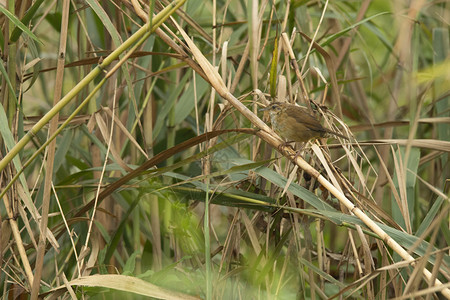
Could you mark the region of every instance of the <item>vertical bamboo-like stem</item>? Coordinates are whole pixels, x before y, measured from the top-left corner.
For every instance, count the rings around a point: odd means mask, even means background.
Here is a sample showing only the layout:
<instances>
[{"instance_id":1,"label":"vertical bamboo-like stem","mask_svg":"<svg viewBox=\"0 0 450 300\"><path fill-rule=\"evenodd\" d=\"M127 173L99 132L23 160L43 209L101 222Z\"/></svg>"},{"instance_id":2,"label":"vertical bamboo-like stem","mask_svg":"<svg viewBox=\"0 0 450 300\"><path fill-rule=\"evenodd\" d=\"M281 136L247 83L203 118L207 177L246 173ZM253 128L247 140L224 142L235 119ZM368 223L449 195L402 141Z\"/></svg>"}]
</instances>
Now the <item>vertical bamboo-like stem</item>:
<instances>
[{"instance_id":1,"label":"vertical bamboo-like stem","mask_svg":"<svg viewBox=\"0 0 450 300\"><path fill-rule=\"evenodd\" d=\"M121 54L129 48L148 32L155 32L162 23L177 9L182 5L183 5L186 0L175 0L172 4L163 9L158 15L153 18L152 24L146 24L124 42L114 51L109 55L103 59L102 63L100 64L87 75L53 107L34 125L22 139L18 141L16 145L10 150L0 162L0 171L2 171L6 166L18 153L25 145L29 143L36 133L43 127L64 107L78 94L80 90L88 84L94 79Z\"/></svg>"},{"instance_id":2,"label":"vertical bamboo-like stem","mask_svg":"<svg viewBox=\"0 0 450 300\"><path fill-rule=\"evenodd\" d=\"M48 216L50 201L50 197L53 175L53 167L56 144L56 140L53 140L48 147L46 166L46 174L44 182L44 188L42 209L40 223L40 233L35 266L34 278L31 293L31 299L34 300L38 298L39 291L46 245L47 234ZM65 61L68 27L69 16L70 0L65 0L63 4L62 13L61 31L56 73L55 84L53 99L53 107L57 104L61 98L64 74L64 65ZM50 136L57 130L59 113L56 113L50 122L48 136Z\"/></svg>"},{"instance_id":3,"label":"vertical bamboo-like stem","mask_svg":"<svg viewBox=\"0 0 450 300\"><path fill-rule=\"evenodd\" d=\"M78 94L80 90L88 84L121 54L140 38L148 35L156 30L164 21L168 17L180 6L186 1L184 0L177 0L167 7L156 16L152 26L144 26L131 37L121 45L111 54L103 60L101 64L93 70L70 91L66 96L56 103L50 111L36 123L28 133L13 147L9 151L6 155L0 162L0 171L5 169L8 164L33 137L37 132L55 116L56 116L63 107L68 104L73 97ZM23 250L23 244L21 240L20 234L15 222L15 217L10 209L8 210L11 220L11 226L19 251L30 286L34 285L32 289L33 293L32 297L36 298L39 292L40 280L35 280L26 254ZM45 234L48 222L48 203L44 202L42 218L40 225L41 241L38 247L38 252L36 264L36 270L42 269L42 263L45 252L45 243L46 239ZM11 181L7 188L1 192L6 207L10 207L8 197L4 196L12 185ZM49 141L52 141L60 131L61 127L57 130L52 124L50 132L55 131L55 134L51 134ZM61 90L62 80L60 80L58 86L55 87L55 99L59 98L58 90ZM47 176L51 182L52 167L47 164ZM60 51L60 62L64 60L64 51ZM71 118L73 118L74 114L61 126L62 127L66 126ZM44 199L49 199L50 192L47 192ZM38 155L33 155L31 160L26 163L28 164ZM45 146L40 148L39 154L46 147ZM17 175L13 178L14 182L18 177ZM44 185L49 187L52 185L47 183ZM55 156L51 153L50 158ZM80 112L77 108L76 113ZM14 83L15 81L15 72L14 74ZM50 142L44 144L47 146ZM13 70L17 69L14 66ZM62 79L62 76L57 77Z\"/></svg>"},{"instance_id":4,"label":"vertical bamboo-like stem","mask_svg":"<svg viewBox=\"0 0 450 300\"><path fill-rule=\"evenodd\" d=\"M12 128L14 117L16 113L16 98L14 92L16 89L16 59L17 43L9 43L7 52L8 76L12 86L13 92L6 88L7 96L8 94L7 103L7 110L6 112L8 117L9 123L9 127ZM8 3L8 7L9 11L13 14L15 13L15 1L9 0ZM8 35L5 35L7 38L13 30L15 26L10 20L8 23L9 28Z\"/></svg>"},{"instance_id":5,"label":"vertical bamboo-like stem","mask_svg":"<svg viewBox=\"0 0 450 300\"><path fill-rule=\"evenodd\" d=\"M208 77L210 82L220 95L229 102L242 114L247 118L256 126L261 129L259 136L285 156L290 158L294 157L293 161L302 169L315 178L325 188L341 202L349 211L355 215L362 221L388 245L392 249L398 254L407 262L413 266L417 265L415 259L399 244L383 230L359 208L352 203L345 195L302 158L291 148L286 146L279 136L262 121L259 117L254 114L243 104L229 92L220 76L192 41L187 35L182 28L178 26L178 29L185 39L193 54ZM440 281L436 279L435 285L441 287L441 293L450 300L450 290ZM423 273L427 281L431 280L431 272L424 268Z\"/></svg>"},{"instance_id":6,"label":"vertical bamboo-like stem","mask_svg":"<svg viewBox=\"0 0 450 300\"><path fill-rule=\"evenodd\" d=\"M203 228L204 233L205 257L205 283L206 299L212 299L212 280L211 257L210 225L210 200L209 193L205 193L204 219ZM214 117L215 99L216 94L214 89L212 87L211 90L209 105L209 113L205 119L205 130L207 131L212 130ZM213 0L213 7L212 22L213 26L212 51L213 55L212 60L213 67L217 65L215 63L216 59L216 12L217 4L216 0ZM210 182L209 176L211 168L211 158L208 154L202 161L203 167L202 172L205 177L205 184L208 191ZM209 140L204 143L206 152L211 144Z\"/></svg>"},{"instance_id":7,"label":"vertical bamboo-like stem","mask_svg":"<svg viewBox=\"0 0 450 300\"><path fill-rule=\"evenodd\" d=\"M6 79L3 79L2 89L3 103L9 122L8 127L12 128L14 122L13 122L16 109L16 100L14 92L16 89L16 66L15 62L16 56L16 43L8 43L10 34L14 28L14 24L10 21L6 23L4 36L6 37L4 46L5 54L8 59L7 63L8 67L8 77L13 89L11 91L7 86ZM14 203L14 196L10 197L4 195L3 200L7 215L8 215L10 227L19 253L29 285L32 285L34 276L22 241L14 210L12 203ZM8 9L13 15L15 11L15 1L8 1Z\"/></svg>"}]
</instances>

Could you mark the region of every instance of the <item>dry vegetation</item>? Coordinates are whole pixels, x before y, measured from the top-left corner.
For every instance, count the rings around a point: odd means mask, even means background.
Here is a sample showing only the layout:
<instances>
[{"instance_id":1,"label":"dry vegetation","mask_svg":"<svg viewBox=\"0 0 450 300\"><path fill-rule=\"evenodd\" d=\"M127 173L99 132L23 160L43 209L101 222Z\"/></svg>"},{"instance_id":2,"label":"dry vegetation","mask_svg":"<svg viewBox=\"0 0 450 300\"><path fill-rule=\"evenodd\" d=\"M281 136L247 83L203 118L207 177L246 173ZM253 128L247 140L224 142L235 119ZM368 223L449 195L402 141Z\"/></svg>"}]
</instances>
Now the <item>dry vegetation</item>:
<instances>
[{"instance_id":1,"label":"dry vegetation","mask_svg":"<svg viewBox=\"0 0 450 300\"><path fill-rule=\"evenodd\" d=\"M0 7L1 47L0 168L1 172L0 291L3 299L19 297L76 298L80 297L190 299L313 299L346 298L359 299L450 298L449 216L450 88L449 2L441 1L245 1L161 0L157 1L117 0L54 1L8 0ZM289 145L280 140L259 108L275 99L306 105L316 113L325 126L350 137Z\"/></svg>"}]
</instances>

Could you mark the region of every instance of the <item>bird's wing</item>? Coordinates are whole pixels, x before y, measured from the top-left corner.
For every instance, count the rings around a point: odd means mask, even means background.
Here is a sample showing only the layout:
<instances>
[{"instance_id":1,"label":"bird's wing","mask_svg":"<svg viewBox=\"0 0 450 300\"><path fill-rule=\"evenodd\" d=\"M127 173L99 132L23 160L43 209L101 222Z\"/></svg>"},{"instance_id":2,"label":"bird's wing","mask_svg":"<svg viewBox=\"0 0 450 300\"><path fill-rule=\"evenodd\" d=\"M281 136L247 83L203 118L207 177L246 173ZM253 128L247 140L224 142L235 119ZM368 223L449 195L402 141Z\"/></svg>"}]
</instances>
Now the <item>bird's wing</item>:
<instances>
[{"instance_id":1,"label":"bird's wing","mask_svg":"<svg viewBox=\"0 0 450 300\"><path fill-rule=\"evenodd\" d=\"M325 129L317 119L317 118L310 113L307 108L305 108L297 106L294 106L287 109L287 113L289 117L293 118L298 122L302 124L309 129L318 132L323 132L327 131Z\"/></svg>"}]
</instances>

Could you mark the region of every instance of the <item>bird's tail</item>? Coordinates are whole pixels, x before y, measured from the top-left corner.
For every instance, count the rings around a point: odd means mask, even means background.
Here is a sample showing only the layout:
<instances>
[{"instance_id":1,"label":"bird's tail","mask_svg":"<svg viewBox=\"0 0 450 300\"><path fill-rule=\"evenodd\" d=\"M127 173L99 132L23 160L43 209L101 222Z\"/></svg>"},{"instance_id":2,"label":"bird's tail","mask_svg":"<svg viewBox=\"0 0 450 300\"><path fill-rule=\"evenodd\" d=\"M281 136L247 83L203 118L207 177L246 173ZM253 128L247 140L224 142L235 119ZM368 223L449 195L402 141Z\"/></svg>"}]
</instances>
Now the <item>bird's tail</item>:
<instances>
[{"instance_id":1,"label":"bird's tail","mask_svg":"<svg viewBox=\"0 0 450 300\"><path fill-rule=\"evenodd\" d=\"M349 137L346 136L342 134L326 129L326 133L325 137L338 137L348 140L350 140Z\"/></svg>"}]
</instances>

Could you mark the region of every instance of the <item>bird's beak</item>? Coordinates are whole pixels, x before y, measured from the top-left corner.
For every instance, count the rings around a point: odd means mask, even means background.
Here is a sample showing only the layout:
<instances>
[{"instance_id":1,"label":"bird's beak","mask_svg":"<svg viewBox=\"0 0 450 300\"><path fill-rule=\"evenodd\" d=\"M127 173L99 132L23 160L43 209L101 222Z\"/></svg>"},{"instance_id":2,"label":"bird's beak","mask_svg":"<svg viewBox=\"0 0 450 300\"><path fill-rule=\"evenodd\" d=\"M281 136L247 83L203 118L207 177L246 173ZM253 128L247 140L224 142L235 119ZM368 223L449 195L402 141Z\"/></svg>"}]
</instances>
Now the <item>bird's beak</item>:
<instances>
[{"instance_id":1,"label":"bird's beak","mask_svg":"<svg viewBox=\"0 0 450 300\"><path fill-rule=\"evenodd\" d=\"M259 108L258 111L264 111L268 110L269 106L267 106L263 108Z\"/></svg>"}]
</instances>

